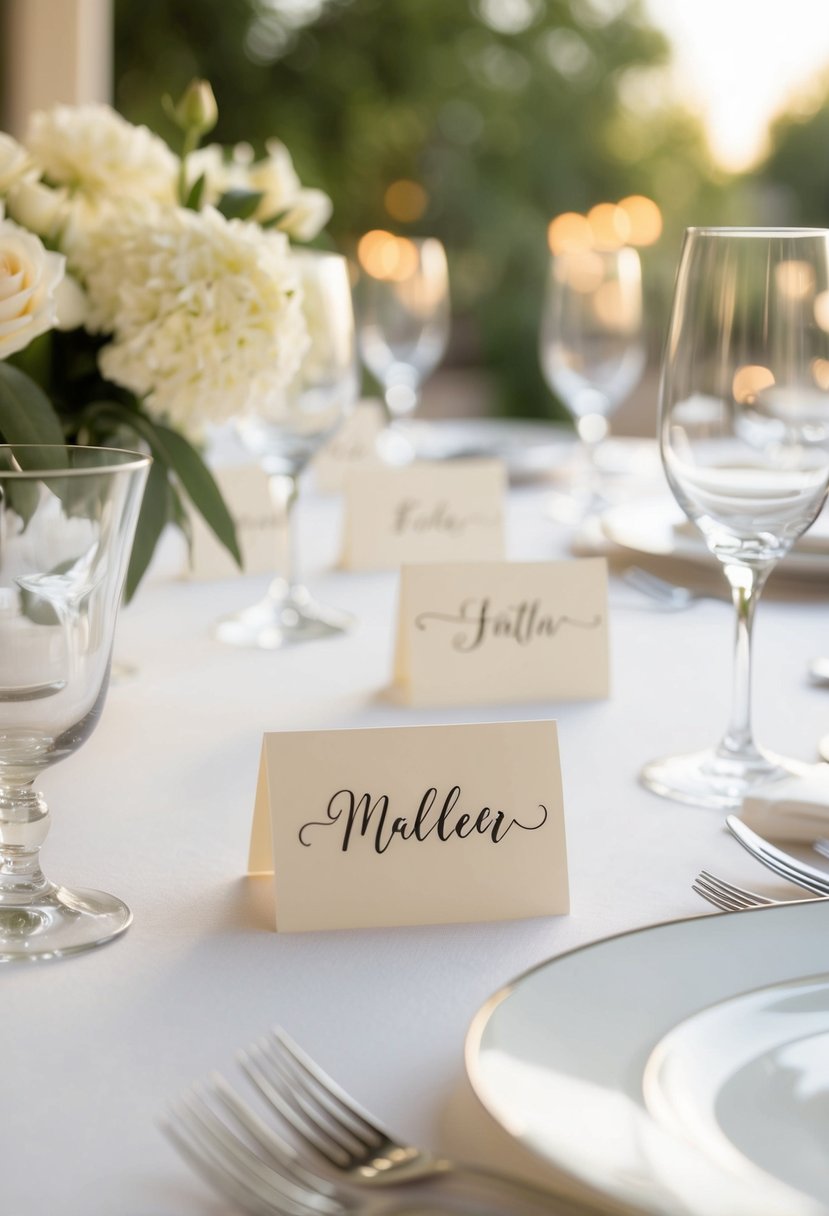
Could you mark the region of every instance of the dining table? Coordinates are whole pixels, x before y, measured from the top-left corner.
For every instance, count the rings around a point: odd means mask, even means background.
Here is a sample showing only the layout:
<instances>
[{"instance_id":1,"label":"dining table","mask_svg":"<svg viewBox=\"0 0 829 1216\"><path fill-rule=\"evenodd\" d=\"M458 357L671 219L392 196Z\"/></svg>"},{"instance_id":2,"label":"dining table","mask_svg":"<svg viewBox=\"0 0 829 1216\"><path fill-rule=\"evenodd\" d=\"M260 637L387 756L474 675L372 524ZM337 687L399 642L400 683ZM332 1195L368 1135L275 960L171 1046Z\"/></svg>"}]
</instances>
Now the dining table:
<instances>
[{"instance_id":1,"label":"dining table","mask_svg":"<svg viewBox=\"0 0 829 1216\"><path fill-rule=\"evenodd\" d=\"M608 557L611 690L608 699L411 708L389 696L397 620L398 572L351 572L340 567L343 499L304 486L296 520L305 580L319 599L354 615L348 634L268 652L222 645L210 632L217 619L254 601L268 586L264 574L205 581L182 576L174 540L119 619L114 657L128 672L113 680L99 725L81 751L45 773L40 784L54 816L43 867L63 883L112 890L128 902L135 919L125 935L102 948L55 961L11 963L3 970L0 1209L2 1216L217 1216L233 1209L188 1167L162 1131L165 1109L193 1084L217 1071L235 1083L241 1076L235 1053L279 1024L377 1119L409 1142L576 1191L575 1184L517 1144L476 1102L464 1069L464 1040L473 1017L488 998L530 968L583 945L649 925L719 914L694 893L691 883L702 868L779 898L798 898L798 891L762 870L727 834L723 813L661 799L641 786L637 774L647 760L715 742L727 721L734 622L724 583L714 570L684 568L687 580L702 573L715 594L669 612L620 577L636 555L597 546ZM571 904L569 914L527 920L296 933L275 932L272 878L247 876L247 858L261 745L264 732L555 719L559 735ZM820 737L829 733L829 692L808 682L808 663L829 648L828 580L787 578L784 561L772 577L757 614L754 699L757 737L776 751L814 764ZM506 552L509 559L541 561L572 556L574 531L549 511L550 481L540 476L510 486L506 509Z\"/></svg>"}]
</instances>

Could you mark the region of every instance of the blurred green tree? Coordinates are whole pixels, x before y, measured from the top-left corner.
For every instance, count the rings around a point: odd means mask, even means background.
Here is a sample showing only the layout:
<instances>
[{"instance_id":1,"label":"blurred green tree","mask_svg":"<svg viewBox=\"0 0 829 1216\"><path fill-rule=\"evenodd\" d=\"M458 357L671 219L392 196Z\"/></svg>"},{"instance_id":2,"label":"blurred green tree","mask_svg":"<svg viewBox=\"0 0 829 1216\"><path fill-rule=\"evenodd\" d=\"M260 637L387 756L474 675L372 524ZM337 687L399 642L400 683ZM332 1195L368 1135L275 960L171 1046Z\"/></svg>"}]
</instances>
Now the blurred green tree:
<instances>
[{"instance_id":1,"label":"blurred green tree","mask_svg":"<svg viewBox=\"0 0 829 1216\"><path fill-rule=\"evenodd\" d=\"M304 183L327 189L336 204L330 234L348 252L362 232L377 227L441 237L450 255L455 327L450 359L481 363L494 374L501 411L531 417L558 412L538 367L536 340L547 260L546 228L553 215L639 192L655 199L666 217L665 258L648 257L652 294L660 303L671 280L681 226L706 220L720 189L698 122L665 100L666 40L648 24L639 0L204 0L116 0L116 105L128 117L171 135L159 99L165 91L177 96L195 74L211 79L221 110L215 138L229 144L243 137L257 145L275 134L289 146ZM387 187L400 179L414 180L426 190L423 213L405 223L387 211Z\"/></svg>"}]
</instances>

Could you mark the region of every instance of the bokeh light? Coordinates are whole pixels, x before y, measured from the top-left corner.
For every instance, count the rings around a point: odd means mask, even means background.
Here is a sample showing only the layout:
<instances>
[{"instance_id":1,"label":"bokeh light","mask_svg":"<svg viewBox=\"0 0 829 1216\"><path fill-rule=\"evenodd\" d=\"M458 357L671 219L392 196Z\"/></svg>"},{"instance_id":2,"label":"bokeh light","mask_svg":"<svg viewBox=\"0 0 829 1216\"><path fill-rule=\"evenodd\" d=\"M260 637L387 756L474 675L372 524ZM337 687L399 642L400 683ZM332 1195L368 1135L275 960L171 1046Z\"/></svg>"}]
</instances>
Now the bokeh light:
<instances>
[{"instance_id":1,"label":"bokeh light","mask_svg":"<svg viewBox=\"0 0 829 1216\"><path fill-rule=\"evenodd\" d=\"M422 217L428 205L429 197L424 187L417 182L409 179L400 179L391 183L387 188L384 195L384 203L387 213L395 220L406 223L416 221Z\"/></svg>"},{"instance_id":2,"label":"bokeh light","mask_svg":"<svg viewBox=\"0 0 829 1216\"><path fill-rule=\"evenodd\" d=\"M627 215L618 205L611 203L599 203L590 209L586 217L593 234L595 248L610 250L620 248L626 244L630 233L630 222Z\"/></svg>"},{"instance_id":3,"label":"bokeh light","mask_svg":"<svg viewBox=\"0 0 829 1216\"><path fill-rule=\"evenodd\" d=\"M741 404L751 404L755 401L759 393L775 384L775 377L769 368L761 365L744 365L735 372L732 383L732 393L735 401Z\"/></svg>"},{"instance_id":4,"label":"bokeh light","mask_svg":"<svg viewBox=\"0 0 829 1216\"><path fill-rule=\"evenodd\" d=\"M555 217L548 226L548 245L553 254L584 252L592 249L594 241L592 228L586 217L576 212L568 212Z\"/></svg>"},{"instance_id":5,"label":"bokeh light","mask_svg":"<svg viewBox=\"0 0 829 1216\"><path fill-rule=\"evenodd\" d=\"M654 244L662 234L663 226L662 214L659 207L653 200L642 195L631 195L621 200L617 206L626 216L629 223L628 243L635 246L642 247Z\"/></svg>"},{"instance_id":6,"label":"bokeh light","mask_svg":"<svg viewBox=\"0 0 829 1216\"><path fill-rule=\"evenodd\" d=\"M357 246L358 258L361 266L366 273L377 279L399 281L409 278L416 270L418 262L418 252L414 244L406 238L396 236L384 230L373 230L363 235Z\"/></svg>"}]
</instances>

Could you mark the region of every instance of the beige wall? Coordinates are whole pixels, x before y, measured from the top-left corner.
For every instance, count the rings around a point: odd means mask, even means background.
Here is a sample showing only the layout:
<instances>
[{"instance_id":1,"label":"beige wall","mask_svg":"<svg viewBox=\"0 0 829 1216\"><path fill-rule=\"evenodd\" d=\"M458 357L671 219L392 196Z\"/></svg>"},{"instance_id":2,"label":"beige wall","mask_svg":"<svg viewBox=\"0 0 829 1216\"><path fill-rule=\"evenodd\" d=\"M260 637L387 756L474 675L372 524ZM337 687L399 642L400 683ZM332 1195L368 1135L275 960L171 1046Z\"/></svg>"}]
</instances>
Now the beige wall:
<instances>
[{"instance_id":1,"label":"beige wall","mask_svg":"<svg viewBox=\"0 0 829 1216\"><path fill-rule=\"evenodd\" d=\"M4 93L1 128L20 137L31 111L59 102L73 103L110 100L112 85L112 0L2 0L2 40Z\"/></svg>"}]
</instances>

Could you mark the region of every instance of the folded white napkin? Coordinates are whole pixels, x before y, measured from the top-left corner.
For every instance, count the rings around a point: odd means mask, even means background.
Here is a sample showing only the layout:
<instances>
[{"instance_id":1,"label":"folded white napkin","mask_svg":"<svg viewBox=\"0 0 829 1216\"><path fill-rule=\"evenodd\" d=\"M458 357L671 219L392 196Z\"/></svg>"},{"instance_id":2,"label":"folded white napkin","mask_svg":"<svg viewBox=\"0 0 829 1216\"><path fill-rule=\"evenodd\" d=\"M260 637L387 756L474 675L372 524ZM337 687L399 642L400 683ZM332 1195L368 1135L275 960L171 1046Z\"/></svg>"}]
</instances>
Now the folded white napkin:
<instances>
[{"instance_id":1,"label":"folded white napkin","mask_svg":"<svg viewBox=\"0 0 829 1216\"><path fill-rule=\"evenodd\" d=\"M806 843L829 836L829 764L823 763L804 767L804 774L771 782L758 788L743 800L740 817L745 823L760 835L768 839Z\"/></svg>"}]
</instances>

